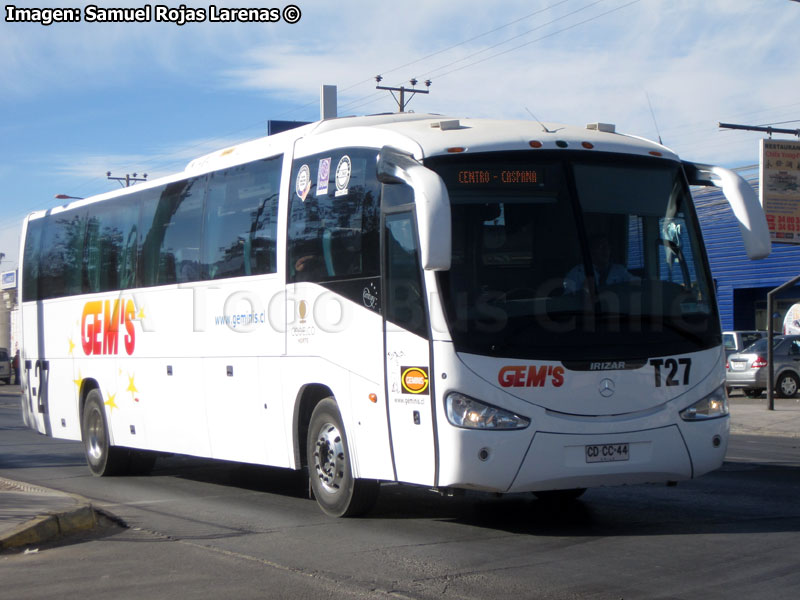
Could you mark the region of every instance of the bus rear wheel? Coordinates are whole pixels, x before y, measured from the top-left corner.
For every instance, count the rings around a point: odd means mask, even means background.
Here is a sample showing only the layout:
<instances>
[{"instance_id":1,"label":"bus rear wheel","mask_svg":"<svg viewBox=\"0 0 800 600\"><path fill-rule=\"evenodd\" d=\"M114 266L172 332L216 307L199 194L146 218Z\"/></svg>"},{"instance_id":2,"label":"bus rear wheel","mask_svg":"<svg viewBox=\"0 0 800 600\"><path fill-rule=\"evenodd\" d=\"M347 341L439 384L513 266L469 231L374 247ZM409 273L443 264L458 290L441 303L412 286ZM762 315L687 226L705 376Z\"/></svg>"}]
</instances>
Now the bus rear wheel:
<instances>
[{"instance_id":1,"label":"bus rear wheel","mask_svg":"<svg viewBox=\"0 0 800 600\"><path fill-rule=\"evenodd\" d=\"M103 399L99 390L93 389L88 393L83 413L81 428L85 454L90 471L97 476L106 476L120 474L126 471L130 463L130 456L128 450L111 446L109 438L109 430L105 415Z\"/></svg>"},{"instance_id":2,"label":"bus rear wheel","mask_svg":"<svg viewBox=\"0 0 800 600\"><path fill-rule=\"evenodd\" d=\"M349 517L362 515L370 510L376 502L379 490L379 482L374 480L358 479L353 477L346 432L335 400L329 397L322 400L313 410L309 424L306 451L311 488L318 504L326 514L336 517Z\"/></svg>"}]
</instances>

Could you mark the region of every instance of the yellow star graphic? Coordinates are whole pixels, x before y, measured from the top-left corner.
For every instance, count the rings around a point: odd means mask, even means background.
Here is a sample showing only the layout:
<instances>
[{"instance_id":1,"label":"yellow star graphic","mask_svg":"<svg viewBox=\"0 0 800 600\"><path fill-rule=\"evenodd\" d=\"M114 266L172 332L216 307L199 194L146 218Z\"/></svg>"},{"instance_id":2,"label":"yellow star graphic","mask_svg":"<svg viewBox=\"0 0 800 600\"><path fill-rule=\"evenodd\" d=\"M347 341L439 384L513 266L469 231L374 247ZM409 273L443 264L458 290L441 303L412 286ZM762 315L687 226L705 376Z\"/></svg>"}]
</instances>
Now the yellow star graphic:
<instances>
[{"instance_id":1,"label":"yellow star graphic","mask_svg":"<svg viewBox=\"0 0 800 600\"><path fill-rule=\"evenodd\" d=\"M73 380L73 382L77 385L78 389L79 391L82 383L82 377L80 371L80 369L78 373L78 378Z\"/></svg>"},{"instance_id":2,"label":"yellow star graphic","mask_svg":"<svg viewBox=\"0 0 800 600\"><path fill-rule=\"evenodd\" d=\"M73 351L75 347L75 345L72 339L73 338L69 338L69 355L73 355Z\"/></svg>"},{"instance_id":3,"label":"yellow star graphic","mask_svg":"<svg viewBox=\"0 0 800 600\"><path fill-rule=\"evenodd\" d=\"M145 317L144 308L142 305L139 310L138 314L136 318L139 320L143 320L147 317Z\"/></svg>"},{"instance_id":4,"label":"yellow star graphic","mask_svg":"<svg viewBox=\"0 0 800 600\"><path fill-rule=\"evenodd\" d=\"M112 412L114 408L120 408L116 405L115 400L115 398L116 394L111 394L108 400L104 402L105 405L109 407L109 411Z\"/></svg>"},{"instance_id":5,"label":"yellow star graphic","mask_svg":"<svg viewBox=\"0 0 800 600\"><path fill-rule=\"evenodd\" d=\"M132 393L132 398L138 391L138 390L135 385L134 380L134 376L132 375L128 375L129 383L128 388L125 390Z\"/></svg>"}]
</instances>

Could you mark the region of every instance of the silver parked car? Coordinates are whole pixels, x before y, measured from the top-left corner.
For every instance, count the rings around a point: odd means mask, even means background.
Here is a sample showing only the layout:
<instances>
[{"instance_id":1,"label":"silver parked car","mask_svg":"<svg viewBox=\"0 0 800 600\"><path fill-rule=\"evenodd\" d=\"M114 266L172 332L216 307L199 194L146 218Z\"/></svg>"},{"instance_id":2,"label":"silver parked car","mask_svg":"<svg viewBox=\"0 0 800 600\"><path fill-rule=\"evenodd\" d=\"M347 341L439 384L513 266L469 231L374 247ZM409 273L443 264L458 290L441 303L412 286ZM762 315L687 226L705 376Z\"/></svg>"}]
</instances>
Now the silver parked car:
<instances>
[{"instance_id":1,"label":"silver parked car","mask_svg":"<svg viewBox=\"0 0 800 600\"><path fill-rule=\"evenodd\" d=\"M729 392L733 389L742 389L748 397L757 397L766 390L768 375L767 363L768 339L762 338L738 353L731 354L727 359L726 374L726 386ZM800 387L800 335L781 335L774 337L773 353L775 380L775 392L780 396L788 398L796 396Z\"/></svg>"}]
</instances>

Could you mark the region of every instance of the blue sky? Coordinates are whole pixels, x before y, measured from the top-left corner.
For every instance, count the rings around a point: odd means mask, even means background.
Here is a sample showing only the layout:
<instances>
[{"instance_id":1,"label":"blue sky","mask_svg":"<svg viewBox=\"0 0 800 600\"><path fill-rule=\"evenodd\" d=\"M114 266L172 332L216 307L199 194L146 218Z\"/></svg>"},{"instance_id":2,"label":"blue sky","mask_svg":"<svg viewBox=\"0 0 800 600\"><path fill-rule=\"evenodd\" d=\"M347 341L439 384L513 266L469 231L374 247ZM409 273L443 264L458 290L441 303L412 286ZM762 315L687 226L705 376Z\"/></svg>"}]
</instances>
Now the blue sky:
<instances>
[{"instance_id":1,"label":"blue sky","mask_svg":"<svg viewBox=\"0 0 800 600\"><path fill-rule=\"evenodd\" d=\"M796 40L800 26L800 3L789 0L532 0L490 2L473 0L406 0L401 3L360 0L323 3L318 0L290 0L284 3L186 0L163 3L171 7L283 7L293 1L303 12L298 24L274 23L66 23L49 25L0 22L0 251L8 255L0 270L15 268L20 222L27 212L60 204L54 194L85 197L119 187L104 174L148 173L150 179L183 169L193 157L265 134L267 119L317 120L320 84L338 85L340 115L395 111L393 98L374 89L374 76L381 73L390 86L432 78L431 95L414 97L408 109L464 117L529 118L528 109L544 121L581 124L598 121L615 123L619 131L663 141L686 159L737 166L757 163L759 134L718 130L718 121L751 124L780 123L791 130L800 127L800 82ZM84 7L85 2L15 2L23 8ZM103 7L144 7L147 1L95 2Z\"/></svg>"}]
</instances>

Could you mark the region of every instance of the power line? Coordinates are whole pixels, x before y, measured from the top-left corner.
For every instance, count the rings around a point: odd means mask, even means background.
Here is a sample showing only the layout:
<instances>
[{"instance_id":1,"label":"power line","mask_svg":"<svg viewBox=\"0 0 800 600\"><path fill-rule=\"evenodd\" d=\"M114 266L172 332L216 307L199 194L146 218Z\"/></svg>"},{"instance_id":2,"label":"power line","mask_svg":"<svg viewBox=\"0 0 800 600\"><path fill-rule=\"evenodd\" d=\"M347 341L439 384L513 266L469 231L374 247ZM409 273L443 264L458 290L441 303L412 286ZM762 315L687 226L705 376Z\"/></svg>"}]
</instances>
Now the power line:
<instances>
[{"instance_id":1,"label":"power line","mask_svg":"<svg viewBox=\"0 0 800 600\"><path fill-rule=\"evenodd\" d=\"M426 77L431 78L431 75L442 69L446 68L473 57L486 52L532 33L590 8L607 0L595 0L595 1L571 12L560 16L545 23L539 25L522 33L513 36L488 47L446 64L440 66L417 77L418 78ZM422 58L408 63L400 67L397 67L388 71L384 71L381 73L387 73L398 70L405 66L412 65L470 42L480 38L523 20L540 13L553 8L565 2L567 0L551 5L544 9L534 12L484 33L449 47L438 52L433 53ZM361 102L365 100L381 95L373 94L354 99L348 103L342 105L341 108L350 109L361 107L372 102ZM557 31L547 36L534 40L530 43L544 39L561 32ZM602 16L608 13L604 13L583 22L588 22ZM523 44L507 51L510 51L528 44ZM565 31L575 26L571 26L560 31ZM356 85L345 88L350 89ZM640 0L634 0L635 3ZM448 71L443 74L449 74ZM575 24L576 26L582 23ZM499 56L501 53L494 56ZM464 67L471 65L465 65Z\"/></svg>"},{"instance_id":2,"label":"power line","mask_svg":"<svg viewBox=\"0 0 800 600\"><path fill-rule=\"evenodd\" d=\"M527 31L462 58L451 62L419 75L418 77L434 77L439 78L492 59L509 53L524 47L572 29L628 7L641 1L635 0L601 13L535 39L472 62L441 73L439 71L501 46L526 35L585 10L606 0L596 0L581 8L561 16ZM352 106L353 102L359 102L367 97L363 97L350 102L349 108L353 108L364 105L364 103Z\"/></svg>"},{"instance_id":3,"label":"power line","mask_svg":"<svg viewBox=\"0 0 800 600\"><path fill-rule=\"evenodd\" d=\"M445 72L436 75L437 80L445 76L476 65L509 53L519 49L572 29L628 7L641 1L639 0L633 0L628 3L607 11L595 16L576 23L538 38L503 51ZM436 71L425 73L419 76L429 76ZM598 0L595 4L605 0Z\"/></svg>"},{"instance_id":4,"label":"power line","mask_svg":"<svg viewBox=\"0 0 800 600\"><path fill-rule=\"evenodd\" d=\"M571 0L561 0L561 1L538 10L482 33L427 55L415 60L393 68L380 72L386 74L391 73L429 59L471 42L501 30L522 21L554 8ZM369 79L350 86L352 88L359 84L369 82ZM346 91L350 88L345 88L341 91Z\"/></svg>"},{"instance_id":5,"label":"power line","mask_svg":"<svg viewBox=\"0 0 800 600\"><path fill-rule=\"evenodd\" d=\"M427 72L420 76L430 77L435 76L436 72L463 61L478 55L484 53L534 32L588 9L607 0L596 0L589 4L541 25L500 42L461 58L457 60L438 67L432 71ZM521 46L510 49L513 50ZM533 40L534 42L539 40Z\"/></svg>"}]
</instances>

